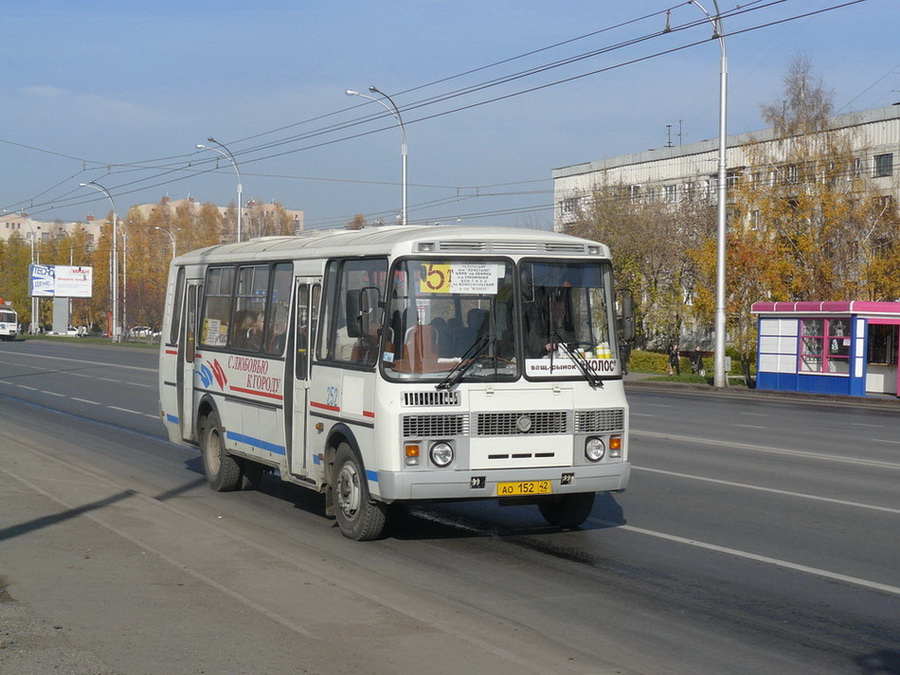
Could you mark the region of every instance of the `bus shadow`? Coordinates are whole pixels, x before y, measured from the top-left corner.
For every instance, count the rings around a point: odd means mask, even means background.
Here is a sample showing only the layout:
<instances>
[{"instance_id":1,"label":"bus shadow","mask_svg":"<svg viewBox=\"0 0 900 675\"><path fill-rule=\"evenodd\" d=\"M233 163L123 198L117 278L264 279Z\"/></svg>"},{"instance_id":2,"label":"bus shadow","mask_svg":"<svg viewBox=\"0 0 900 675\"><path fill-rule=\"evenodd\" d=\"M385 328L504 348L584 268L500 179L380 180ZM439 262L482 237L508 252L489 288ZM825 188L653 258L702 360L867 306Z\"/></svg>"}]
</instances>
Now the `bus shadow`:
<instances>
[{"instance_id":1,"label":"bus shadow","mask_svg":"<svg viewBox=\"0 0 900 675\"><path fill-rule=\"evenodd\" d=\"M612 493L597 493L592 513L586 522L578 528L569 529L548 525L535 504L502 506L494 499L435 502L396 503L388 506L388 521L384 534L385 538L407 541L488 537L504 538L567 532L601 530L626 524L622 507ZM321 494L298 485L281 480L277 474L266 473L254 489L260 493L279 500L337 527L335 519L326 515L325 497ZM189 471L203 475L202 460L198 457L184 462Z\"/></svg>"},{"instance_id":2,"label":"bus shadow","mask_svg":"<svg viewBox=\"0 0 900 675\"><path fill-rule=\"evenodd\" d=\"M501 506L496 500L469 501L402 505L393 507L390 526L386 536L401 540L417 540L476 537L511 538L533 535L547 535L555 533L600 530L621 526L626 523L622 507L611 493L598 493L592 513L588 520L578 528L562 528L550 525L543 519L536 505Z\"/></svg>"}]
</instances>

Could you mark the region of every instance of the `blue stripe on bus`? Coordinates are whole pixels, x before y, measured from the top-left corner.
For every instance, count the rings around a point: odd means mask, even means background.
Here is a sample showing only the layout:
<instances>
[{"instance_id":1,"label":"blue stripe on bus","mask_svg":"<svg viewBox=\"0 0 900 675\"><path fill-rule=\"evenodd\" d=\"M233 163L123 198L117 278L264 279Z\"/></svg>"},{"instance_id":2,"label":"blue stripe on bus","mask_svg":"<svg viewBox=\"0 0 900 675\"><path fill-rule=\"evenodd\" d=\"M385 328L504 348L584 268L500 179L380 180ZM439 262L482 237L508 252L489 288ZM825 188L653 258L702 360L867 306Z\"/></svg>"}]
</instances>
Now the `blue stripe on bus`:
<instances>
[{"instance_id":1,"label":"blue stripe on bus","mask_svg":"<svg viewBox=\"0 0 900 675\"><path fill-rule=\"evenodd\" d=\"M174 424L179 424L181 420L177 416L170 414L166 413L166 421L167 421Z\"/></svg>"},{"instance_id":2,"label":"blue stripe on bus","mask_svg":"<svg viewBox=\"0 0 900 675\"><path fill-rule=\"evenodd\" d=\"M243 434L229 431L225 433L228 439L247 444L275 454L286 455L285 447Z\"/></svg>"}]
</instances>

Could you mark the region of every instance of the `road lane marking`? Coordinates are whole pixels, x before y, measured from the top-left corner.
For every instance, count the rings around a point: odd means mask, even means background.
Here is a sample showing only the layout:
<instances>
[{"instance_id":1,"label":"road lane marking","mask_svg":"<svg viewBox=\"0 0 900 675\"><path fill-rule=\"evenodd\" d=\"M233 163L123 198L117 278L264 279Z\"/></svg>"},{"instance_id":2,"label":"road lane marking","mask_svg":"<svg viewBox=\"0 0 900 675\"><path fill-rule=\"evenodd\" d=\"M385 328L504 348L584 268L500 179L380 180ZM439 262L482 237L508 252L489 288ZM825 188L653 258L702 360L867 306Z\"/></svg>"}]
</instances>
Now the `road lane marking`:
<instances>
[{"instance_id":1,"label":"road lane marking","mask_svg":"<svg viewBox=\"0 0 900 675\"><path fill-rule=\"evenodd\" d=\"M106 406L110 409L128 413L138 415L145 415L144 411L138 411L130 409L120 407L116 406Z\"/></svg>"},{"instance_id":2,"label":"road lane marking","mask_svg":"<svg viewBox=\"0 0 900 675\"><path fill-rule=\"evenodd\" d=\"M900 514L900 509L819 496L805 493L801 493L730 481L699 476L677 472L644 467L632 466L632 470L642 471L722 485L799 498L825 502L839 505L878 511L895 514Z\"/></svg>"},{"instance_id":3,"label":"road lane marking","mask_svg":"<svg viewBox=\"0 0 900 675\"><path fill-rule=\"evenodd\" d=\"M795 571L866 588L872 590L876 590L900 596L900 587L893 586L812 567L749 552L656 531L629 525L623 525L608 521L590 519L597 523L652 537L750 560L776 566Z\"/></svg>"},{"instance_id":4,"label":"road lane marking","mask_svg":"<svg viewBox=\"0 0 900 675\"><path fill-rule=\"evenodd\" d=\"M66 395L58 392L54 392L45 390L40 390L40 393L47 395L59 397L67 397Z\"/></svg>"},{"instance_id":5,"label":"road lane marking","mask_svg":"<svg viewBox=\"0 0 900 675\"><path fill-rule=\"evenodd\" d=\"M737 427L753 429L768 429L769 427L764 426L760 425L738 424L734 425Z\"/></svg>"},{"instance_id":6,"label":"road lane marking","mask_svg":"<svg viewBox=\"0 0 900 675\"><path fill-rule=\"evenodd\" d=\"M30 358L40 358L53 360L74 362L81 365L94 365L104 367L111 367L119 369L127 369L148 372L156 372L157 368L150 368L113 363L82 360L69 357L61 357L28 353L27 356ZM21 360L15 362L21 366Z\"/></svg>"},{"instance_id":7,"label":"road lane marking","mask_svg":"<svg viewBox=\"0 0 900 675\"><path fill-rule=\"evenodd\" d=\"M15 386L26 390L39 392L40 391L38 388L29 386L28 385L18 384L18 382Z\"/></svg>"},{"instance_id":8,"label":"road lane marking","mask_svg":"<svg viewBox=\"0 0 900 675\"><path fill-rule=\"evenodd\" d=\"M159 385L153 384L147 384L135 382L127 380L101 377L91 374L71 372L66 372L67 375L76 377L80 377L93 380L100 380L112 383L123 385L147 388L155 388Z\"/></svg>"},{"instance_id":9,"label":"road lane marking","mask_svg":"<svg viewBox=\"0 0 900 675\"><path fill-rule=\"evenodd\" d=\"M632 437L639 436L650 438L668 440L689 444L713 446L771 454L799 457L818 460L875 467L896 470L900 470L900 462L889 462L850 457L843 457L807 451L803 451L746 443L734 442L690 436L684 436L668 433L632 430L630 432Z\"/></svg>"},{"instance_id":10,"label":"road lane marking","mask_svg":"<svg viewBox=\"0 0 900 675\"><path fill-rule=\"evenodd\" d=\"M895 444L900 444L900 440L871 438L871 441L882 443Z\"/></svg>"},{"instance_id":11,"label":"road lane marking","mask_svg":"<svg viewBox=\"0 0 900 675\"><path fill-rule=\"evenodd\" d=\"M885 425L881 424L877 424L859 423L854 422L849 425L851 426L855 426L873 428L884 428Z\"/></svg>"},{"instance_id":12,"label":"road lane marking","mask_svg":"<svg viewBox=\"0 0 900 675\"><path fill-rule=\"evenodd\" d=\"M91 400L75 397L69 397L72 399L70 400L86 403L93 405L101 405L99 402Z\"/></svg>"}]
</instances>

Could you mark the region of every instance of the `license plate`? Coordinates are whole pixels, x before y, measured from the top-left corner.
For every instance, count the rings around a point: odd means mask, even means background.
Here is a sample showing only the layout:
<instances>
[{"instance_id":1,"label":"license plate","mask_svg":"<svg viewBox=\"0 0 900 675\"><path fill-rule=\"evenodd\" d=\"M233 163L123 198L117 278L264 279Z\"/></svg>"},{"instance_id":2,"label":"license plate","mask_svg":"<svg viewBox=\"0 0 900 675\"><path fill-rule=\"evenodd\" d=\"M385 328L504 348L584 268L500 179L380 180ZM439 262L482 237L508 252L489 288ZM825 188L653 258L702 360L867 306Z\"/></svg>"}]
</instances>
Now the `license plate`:
<instances>
[{"instance_id":1,"label":"license plate","mask_svg":"<svg viewBox=\"0 0 900 675\"><path fill-rule=\"evenodd\" d=\"M541 494L552 494L552 484L550 480L542 480L540 481L527 481L498 483L497 488L497 496L519 496Z\"/></svg>"}]
</instances>

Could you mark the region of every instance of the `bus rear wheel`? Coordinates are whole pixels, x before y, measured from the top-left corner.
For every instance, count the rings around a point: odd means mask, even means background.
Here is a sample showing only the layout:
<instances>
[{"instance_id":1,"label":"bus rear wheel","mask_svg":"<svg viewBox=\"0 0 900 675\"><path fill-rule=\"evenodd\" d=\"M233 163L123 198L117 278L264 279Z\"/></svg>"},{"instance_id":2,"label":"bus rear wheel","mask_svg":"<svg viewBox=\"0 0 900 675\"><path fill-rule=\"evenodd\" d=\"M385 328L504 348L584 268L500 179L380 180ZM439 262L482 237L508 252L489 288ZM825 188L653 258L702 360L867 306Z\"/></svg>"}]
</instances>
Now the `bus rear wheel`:
<instances>
[{"instance_id":1,"label":"bus rear wheel","mask_svg":"<svg viewBox=\"0 0 900 675\"><path fill-rule=\"evenodd\" d=\"M576 528L583 524L591 514L595 500L595 493L578 493L546 498L537 503L542 516L551 525L562 528Z\"/></svg>"},{"instance_id":2,"label":"bus rear wheel","mask_svg":"<svg viewBox=\"0 0 900 675\"><path fill-rule=\"evenodd\" d=\"M366 478L361 463L348 443L341 443L337 449L333 467L331 496L337 521L343 535L357 541L377 539L382 535L386 520L386 507L383 503L371 501Z\"/></svg>"},{"instance_id":3,"label":"bus rear wheel","mask_svg":"<svg viewBox=\"0 0 900 675\"><path fill-rule=\"evenodd\" d=\"M204 470L209 486L216 491L230 491L238 489L241 485L242 476L241 467L237 460L226 452L221 426L217 413L211 412L208 416L201 435L201 451Z\"/></svg>"}]
</instances>

